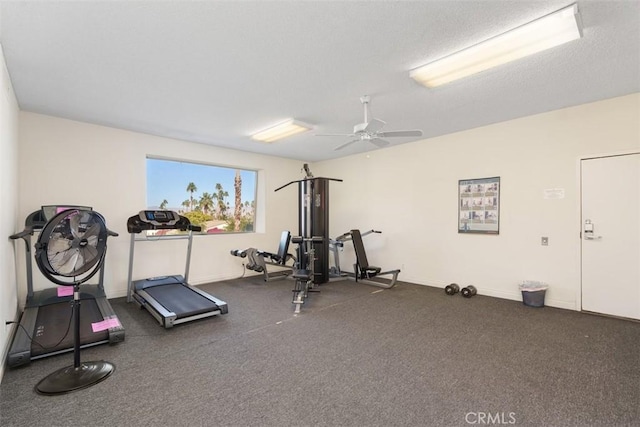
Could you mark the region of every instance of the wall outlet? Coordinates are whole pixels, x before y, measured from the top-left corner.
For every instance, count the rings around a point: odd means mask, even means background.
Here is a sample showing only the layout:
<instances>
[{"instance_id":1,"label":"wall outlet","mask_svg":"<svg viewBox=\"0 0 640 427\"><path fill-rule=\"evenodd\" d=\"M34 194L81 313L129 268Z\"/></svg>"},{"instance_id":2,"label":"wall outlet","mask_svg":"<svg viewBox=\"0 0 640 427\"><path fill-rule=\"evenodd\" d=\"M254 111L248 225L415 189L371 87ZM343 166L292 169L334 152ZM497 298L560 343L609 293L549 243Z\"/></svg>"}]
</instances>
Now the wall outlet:
<instances>
[{"instance_id":1,"label":"wall outlet","mask_svg":"<svg viewBox=\"0 0 640 427\"><path fill-rule=\"evenodd\" d=\"M546 246L548 246L549 242L549 238L547 237L541 237L541 245Z\"/></svg>"}]
</instances>

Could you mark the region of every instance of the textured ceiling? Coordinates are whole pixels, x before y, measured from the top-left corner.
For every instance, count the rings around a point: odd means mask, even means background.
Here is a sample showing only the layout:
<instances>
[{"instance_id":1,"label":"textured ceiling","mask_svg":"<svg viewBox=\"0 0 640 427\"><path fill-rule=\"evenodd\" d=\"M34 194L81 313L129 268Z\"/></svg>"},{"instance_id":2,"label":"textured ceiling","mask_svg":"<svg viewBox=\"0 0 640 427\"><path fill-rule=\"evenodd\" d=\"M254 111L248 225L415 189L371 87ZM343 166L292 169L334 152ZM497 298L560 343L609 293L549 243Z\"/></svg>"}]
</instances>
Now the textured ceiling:
<instances>
[{"instance_id":1,"label":"textured ceiling","mask_svg":"<svg viewBox=\"0 0 640 427\"><path fill-rule=\"evenodd\" d=\"M333 149L349 139L341 137L315 137L315 133L350 133L354 125L364 121L360 95L371 94L371 116L388 122L384 130L422 129L427 138L547 111L640 91L640 1L577 1L583 25L583 39L433 90L422 87L408 77L411 69L571 4L568 0L486 1L173 1L167 2L137 1L0 1L0 39L20 108L24 110L178 139L313 162L377 148L364 140L338 152ZM314 131L270 144L255 142L248 135L289 117L314 125ZM392 145L410 142L417 138L393 138Z\"/></svg>"}]
</instances>

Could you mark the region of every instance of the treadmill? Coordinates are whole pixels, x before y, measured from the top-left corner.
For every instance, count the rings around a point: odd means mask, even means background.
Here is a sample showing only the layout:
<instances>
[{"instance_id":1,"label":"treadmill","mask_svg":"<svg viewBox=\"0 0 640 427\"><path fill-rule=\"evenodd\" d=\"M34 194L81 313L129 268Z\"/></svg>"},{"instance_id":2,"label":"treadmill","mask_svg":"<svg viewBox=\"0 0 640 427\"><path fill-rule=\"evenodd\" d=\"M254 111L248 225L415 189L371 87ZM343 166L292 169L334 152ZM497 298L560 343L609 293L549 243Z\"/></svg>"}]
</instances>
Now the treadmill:
<instances>
[{"instance_id":1,"label":"treadmill","mask_svg":"<svg viewBox=\"0 0 640 427\"><path fill-rule=\"evenodd\" d=\"M29 364L33 360L74 351L73 329L71 323L73 295L60 295L59 290L65 287L48 288L34 293L32 269L32 238L36 232L41 232L49 220L61 211L69 209L79 209L92 210L92 207L65 205L47 205L29 215L25 221L25 227L23 231L10 236L14 240L21 239L25 242L26 256L27 299L7 355L7 365L12 368ZM85 348L101 344L114 344L124 341L125 332L108 300L104 291L104 263L99 272L98 284L82 286L80 294L81 304L80 347ZM109 321L112 326L105 330L93 331L93 324ZM108 230L109 236L118 236L113 232Z\"/></svg>"},{"instance_id":2,"label":"treadmill","mask_svg":"<svg viewBox=\"0 0 640 427\"><path fill-rule=\"evenodd\" d=\"M144 210L135 215L130 217L127 222L127 230L131 235L128 280L128 302L135 301L141 308L145 308L164 328L170 328L177 324L228 313L227 303L199 289L188 284L188 275L189 271L193 232L201 231L201 227L191 224L189 219L173 211L167 210ZM134 249L136 241L153 241L162 239L188 239L186 267L184 276L176 275L155 277L132 281L133 269ZM188 231L187 235L172 235L164 237L148 238L140 238L136 239L136 235L144 231L160 231L162 230L173 230Z\"/></svg>"}]
</instances>

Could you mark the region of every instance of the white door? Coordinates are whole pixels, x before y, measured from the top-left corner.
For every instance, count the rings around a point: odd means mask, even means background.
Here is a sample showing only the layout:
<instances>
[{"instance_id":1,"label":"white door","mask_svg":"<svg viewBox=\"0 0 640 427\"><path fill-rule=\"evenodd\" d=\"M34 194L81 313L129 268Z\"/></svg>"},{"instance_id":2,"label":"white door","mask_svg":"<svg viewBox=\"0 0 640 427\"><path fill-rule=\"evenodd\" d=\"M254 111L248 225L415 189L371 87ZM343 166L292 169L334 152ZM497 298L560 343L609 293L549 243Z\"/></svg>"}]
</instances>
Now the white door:
<instances>
[{"instance_id":1,"label":"white door","mask_svg":"<svg viewBox=\"0 0 640 427\"><path fill-rule=\"evenodd\" d=\"M581 184L582 206L581 210L582 230L582 310L629 318L640 319L640 153L581 160Z\"/></svg>"}]
</instances>

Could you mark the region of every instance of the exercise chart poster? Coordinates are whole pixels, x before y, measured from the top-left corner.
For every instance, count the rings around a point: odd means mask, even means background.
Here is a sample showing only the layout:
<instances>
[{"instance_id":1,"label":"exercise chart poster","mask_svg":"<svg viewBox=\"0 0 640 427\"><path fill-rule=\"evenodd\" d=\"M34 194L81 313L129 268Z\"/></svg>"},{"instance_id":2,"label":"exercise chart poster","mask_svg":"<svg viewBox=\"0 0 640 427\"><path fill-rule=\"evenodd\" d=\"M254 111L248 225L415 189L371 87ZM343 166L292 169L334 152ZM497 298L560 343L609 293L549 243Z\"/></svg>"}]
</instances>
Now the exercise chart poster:
<instances>
[{"instance_id":1,"label":"exercise chart poster","mask_svg":"<svg viewBox=\"0 0 640 427\"><path fill-rule=\"evenodd\" d=\"M499 223L500 181L499 177L459 180L459 200L458 233L499 234Z\"/></svg>"}]
</instances>

